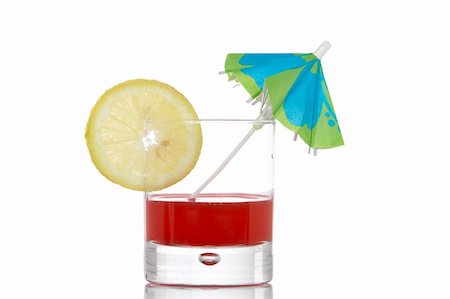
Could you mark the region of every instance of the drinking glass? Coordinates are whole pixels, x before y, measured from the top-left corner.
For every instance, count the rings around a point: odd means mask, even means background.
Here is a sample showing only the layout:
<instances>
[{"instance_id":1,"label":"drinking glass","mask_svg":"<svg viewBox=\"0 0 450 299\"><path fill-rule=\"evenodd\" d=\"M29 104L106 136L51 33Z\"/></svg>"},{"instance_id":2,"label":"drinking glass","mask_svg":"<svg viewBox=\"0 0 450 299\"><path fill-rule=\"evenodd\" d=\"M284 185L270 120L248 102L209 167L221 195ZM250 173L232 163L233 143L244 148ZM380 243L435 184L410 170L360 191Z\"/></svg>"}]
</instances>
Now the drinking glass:
<instances>
[{"instance_id":1,"label":"drinking glass","mask_svg":"<svg viewBox=\"0 0 450 299\"><path fill-rule=\"evenodd\" d=\"M272 251L273 185L274 159L273 152L274 120L252 120L206 119L204 120L183 120L185 126L201 126L203 141L202 149L197 163L191 172L183 179L171 187L158 191L145 193L145 276L148 281L161 284L215 286L250 285L265 283L272 279ZM212 181L196 195L195 192L219 167L229 155L234 155ZM241 149L235 149L240 143ZM165 125L172 125L173 121Z\"/></svg>"}]
</instances>

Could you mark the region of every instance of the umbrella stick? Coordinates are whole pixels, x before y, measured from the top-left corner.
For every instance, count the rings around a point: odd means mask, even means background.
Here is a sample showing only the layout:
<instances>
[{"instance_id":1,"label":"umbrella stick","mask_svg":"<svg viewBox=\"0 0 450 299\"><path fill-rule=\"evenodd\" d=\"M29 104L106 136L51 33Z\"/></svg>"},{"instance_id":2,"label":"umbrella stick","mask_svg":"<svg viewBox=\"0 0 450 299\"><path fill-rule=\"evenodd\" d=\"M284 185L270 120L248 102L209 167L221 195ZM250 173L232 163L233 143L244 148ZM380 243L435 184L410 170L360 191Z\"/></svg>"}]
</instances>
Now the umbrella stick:
<instances>
[{"instance_id":1,"label":"umbrella stick","mask_svg":"<svg viewBox=\"0 0 450 299\"><path fill-rule=\"evenodd\" d=\"M328 41L324 41L316 50L313 54L319 59L323 59L322 58L328 51L331 47L331 45Z\"/></svg>"},{"instance_id":2,"label":"umbrella stick","mask_svg":"<svg viewBox=\"0 0 450 299\"><path fill-rule=\"evenodd\" d=\"M249 131L237 145L233 150L220 165L210 176L196 191L189 196L188 201L195 201L196 198L209 183L221 172L238 152L257 130L258 130L265 124L253 124ZM260 113L256 121L261 120L265 120L268 116L272 117L272 113L270 105L266 105L266 106Z\"/></svg>"},{"instance_id":3,"label":"umbrella stick","mask_svg":"<svg viewBox=\"0 0 450 299\"><path fill-rule=\"evenodd\" d=\"M254 126L252 126L252 127L249 131L239 143L228 156L216 170L195 192L189 197L189 200L195 200L195 199L202 190L215 178L226 166L237 153L250 138L254 133L256 130Z\"/></svg>"}]
</instances>

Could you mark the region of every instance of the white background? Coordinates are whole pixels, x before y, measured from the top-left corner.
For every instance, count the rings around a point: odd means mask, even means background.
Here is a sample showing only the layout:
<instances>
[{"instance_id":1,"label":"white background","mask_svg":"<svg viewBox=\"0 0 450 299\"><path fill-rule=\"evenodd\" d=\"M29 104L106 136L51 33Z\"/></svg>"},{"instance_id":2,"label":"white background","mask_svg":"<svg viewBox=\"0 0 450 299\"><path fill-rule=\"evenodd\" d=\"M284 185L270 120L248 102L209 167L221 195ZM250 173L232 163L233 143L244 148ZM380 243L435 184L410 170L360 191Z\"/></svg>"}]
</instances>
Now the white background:
<instances>
[{"instance_id":1,"label":"white background","mask_svg":"<svg viewBox=\"0 0 450 299\"><path fill-rule=\"evenodd\" d=\"M2 5L2 88L1 102L2 138L1 221L2 227L1 298L142 298L145 284L143 273L143 207L140 193L122 189L103 178L91 163L84 139L84 128L91 108L105 89L130 78L154 78L173 85L190 99L201 117L255 117L255 111L242 102L248 97L243 90L217 75L228 52L312 52L325 39L334 45L323 59L323 67L346 143L344 147L320 152L317 158L308 155L305 144L292 142L292 134L281 126L277 127L276 196L274 242L275 268L273 284L274 298L449 298L449 35L449 4L443 1L329 2L316 1L278 2L150 2L87 2L9 2Z\"/></svg>"}]
</instances>

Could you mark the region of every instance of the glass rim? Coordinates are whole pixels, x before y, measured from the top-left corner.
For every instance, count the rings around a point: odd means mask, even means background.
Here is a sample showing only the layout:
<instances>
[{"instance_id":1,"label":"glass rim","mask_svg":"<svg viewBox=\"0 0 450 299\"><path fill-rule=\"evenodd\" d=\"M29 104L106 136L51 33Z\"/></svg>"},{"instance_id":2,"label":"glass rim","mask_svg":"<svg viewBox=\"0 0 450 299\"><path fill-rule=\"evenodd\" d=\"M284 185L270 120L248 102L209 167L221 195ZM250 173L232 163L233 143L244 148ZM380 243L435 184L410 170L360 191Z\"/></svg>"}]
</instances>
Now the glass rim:
<instances>
[{"instance_id":1,"label":"glass rim","mask_svg":"<svg viewBox=\"0 0 450 299\"><path fill-rule=\"evenodd\" d=\"M273 119L247 119L241 118L243 119L221 118L202 118L200 119L146 119L145 121L149 123L155 123L174 122L195 123L204 123L208 122L215 123L245 123L243 124L255 123L270 124L275 122L275 120Z\"/></svg>"}]
</instances>

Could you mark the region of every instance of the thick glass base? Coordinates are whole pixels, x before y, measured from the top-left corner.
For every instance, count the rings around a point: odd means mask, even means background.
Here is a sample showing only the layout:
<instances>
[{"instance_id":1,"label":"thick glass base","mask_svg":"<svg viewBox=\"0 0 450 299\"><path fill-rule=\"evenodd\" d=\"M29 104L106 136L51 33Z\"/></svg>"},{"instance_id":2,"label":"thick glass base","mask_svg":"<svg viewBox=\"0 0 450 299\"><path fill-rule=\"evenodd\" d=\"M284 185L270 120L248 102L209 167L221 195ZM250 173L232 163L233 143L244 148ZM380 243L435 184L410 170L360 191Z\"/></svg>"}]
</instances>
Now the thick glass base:
<instances>
[{"instance_id":1,"label":"thick glass base","mask_svg":"<svg viewBox=\"0 0 450 299\"><path fill-rule=\"evenodd\" d=\"M180 286L170 286L151 283L145 287L145 299L179 299L183 298L196 299L273 299L273 292L270 284L266 284L251 286L219 287L215 286L203 287L192 286L194 287Z\"/></svg>"},{"instance_id":2,"label":"thick glass base","mask_svg":"<svg viewBox=\"0 0 450 299\"><path fill-rule=\"evenodd\" d=\"M253 285L269 282L272 278L272 242L267 242L250 246L174 246L164 245L149 241L145 246L145 274L148 281L163 284L181 285L214 286Z\"/></svg>"}]
</instances>

